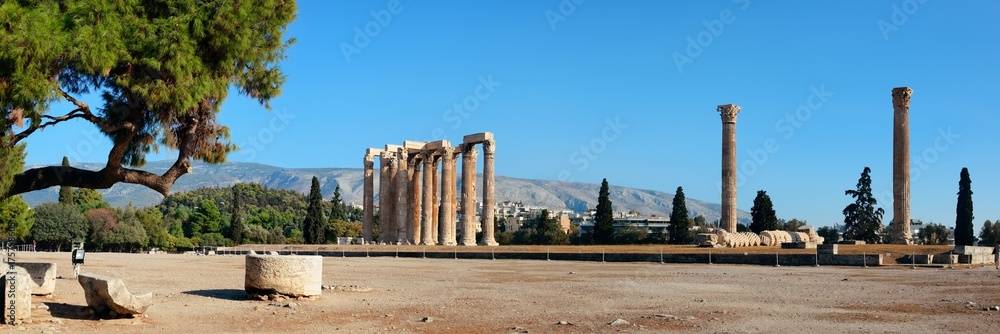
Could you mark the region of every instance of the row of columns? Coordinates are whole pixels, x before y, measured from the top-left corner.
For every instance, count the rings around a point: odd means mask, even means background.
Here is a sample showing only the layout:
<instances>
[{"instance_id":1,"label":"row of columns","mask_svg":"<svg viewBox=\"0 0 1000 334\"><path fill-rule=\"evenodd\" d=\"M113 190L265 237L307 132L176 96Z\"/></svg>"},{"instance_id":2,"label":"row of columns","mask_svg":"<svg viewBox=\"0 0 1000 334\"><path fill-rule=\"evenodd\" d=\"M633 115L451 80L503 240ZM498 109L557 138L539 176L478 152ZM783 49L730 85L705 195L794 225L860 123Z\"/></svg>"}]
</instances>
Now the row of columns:
<instances>
[{"instance_id":1,"label":"row of columns","mask_svg":"<svg viewBox=\"0 0 1000 334\"><path fill-rule=\"evenodd\" d=\"M495 245L494 220L495 201L494 178L495 143L492 132L485 132L464 136L462 144L454 147L446 140L427 143L407 141L402 145L386 145L385 149L367 149L364 159L364 199L363 236L366 242L373 242L374 202L374 158L379 156L379 215L380 225L379 242L386 243L435 245ZM475 145L482 145L484 154L483 179L483 208L480 221L476 221L476 165L478 152ZM457 183L457 160L458 156L462 156L462 180L461 203L456 193ZM455 217L459 207L462 233L459 239ZM481 223L483 234L477 244L476 235L477 223Z\"/></svg>"}]
</instances>

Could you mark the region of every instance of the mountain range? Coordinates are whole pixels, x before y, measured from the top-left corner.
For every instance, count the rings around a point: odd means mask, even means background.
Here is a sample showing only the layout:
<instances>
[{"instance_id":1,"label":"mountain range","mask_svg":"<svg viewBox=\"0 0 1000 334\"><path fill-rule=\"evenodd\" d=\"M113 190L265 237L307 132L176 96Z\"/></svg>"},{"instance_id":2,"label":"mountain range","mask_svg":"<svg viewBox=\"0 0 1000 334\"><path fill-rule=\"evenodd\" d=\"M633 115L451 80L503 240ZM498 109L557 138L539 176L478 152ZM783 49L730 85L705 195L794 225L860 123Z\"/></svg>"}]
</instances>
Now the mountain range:
<instances>
[{"instance_id":1,"label":"mountain range","mask_svg":"<svg viewBox=\"0 0 1000 334\"><path fill-rule=\"evenodd\" d=\"M342 201L349 203L361 203L363 196L363 170L359 168L285 168L255 163L231 162L220 164L210 164L195 162L192 172L179 178L172 188L173 194L205 187L227 187L237 183L258 183L267 187L291 190L305 194L309 191L312 176L317 176L320 181L322 194L326 200L332 198L336 186L340 185ZM496 198L499 204L505 201L520 202L527 206L547 208L551 210L569 210L580 212L596 207L600 184L525 179L497 176L495 184ZM611 185L609 189L614 211L637 211L644 217L653 216L668 217L672 209L673 194L660 191L630 188ZM100 190L106 200L115 206L127 206L130 202L133 206L142 207L157 205L164 197L143 186L120 183L109 189ZM721 204L686 198L686 206L691 216L704 215L708 223L720 218ZM31 206L58 200L58 186L25 194L23 199ZM158 174L170 167L171 161L149 162L143 169ZM102 168L104 164L92 163L80 163L74 167L96 170ZM738 219L742 222L749 222L750 214L744 211L738 211ZM481 175L477 175L477 184L482 185ZM379 190L376 170L375 190ZM481 201L481 192L476 196Z\"/></svg>"}]
</instances>

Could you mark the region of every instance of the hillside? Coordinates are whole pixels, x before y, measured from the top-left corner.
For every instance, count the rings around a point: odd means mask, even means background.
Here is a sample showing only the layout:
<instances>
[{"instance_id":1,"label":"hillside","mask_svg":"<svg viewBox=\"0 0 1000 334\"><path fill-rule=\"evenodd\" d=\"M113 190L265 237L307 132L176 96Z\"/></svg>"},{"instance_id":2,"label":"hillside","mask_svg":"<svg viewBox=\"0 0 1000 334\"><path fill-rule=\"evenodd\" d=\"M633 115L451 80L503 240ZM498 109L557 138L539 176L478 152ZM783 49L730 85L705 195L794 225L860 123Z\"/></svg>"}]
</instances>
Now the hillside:
<instances>
[{"instance_id":1,"label":"hillside","mask_svg":"<svg viewBox=\"0 0 1000 334\"><path fill-rule=\"evenodd\" d=\"M363 171L359 168L310 168L304 169L284 168L254 163L231 162L217 165L199 163L194 163L194 171L180 178L173 187L173 192L182 192L204 187L226 187L239 182L255 182L273 188L286 189L304 193L308 192L312 175L319 176L324 198L331 198L336 186L340 184L342 197L345 202L361 203L363 194ZM496 195L498 202L509 201L519 201L529 206L547 207L552 210L568 209L579 212L596 207L599 184L542 180L521 179L497 176L496 185ZM659 191L620 187L611 185L610 196L616 211L636 210L644 215L669 216L673 194ZM116 206L124 206L130 203L135 206L143 207L157 204L162 200L162 196L142 186L119 184L102 192L106 200ZM687 207L694 215L703 214L709 222L719 218L720 204L687 198ZM48 189L25 194L25 200L32 206L57 199L58 186ZM172 162L150 162L144 169L156 173L164 172ZM80 164L76 167L91 169L101 169L102 164ZM749 221L749 212L739 211L739 221ZM376 189L378 189L378 180L376 176ZM481 184L481 178L476 182Z\"/></svg>"}]
</instances>

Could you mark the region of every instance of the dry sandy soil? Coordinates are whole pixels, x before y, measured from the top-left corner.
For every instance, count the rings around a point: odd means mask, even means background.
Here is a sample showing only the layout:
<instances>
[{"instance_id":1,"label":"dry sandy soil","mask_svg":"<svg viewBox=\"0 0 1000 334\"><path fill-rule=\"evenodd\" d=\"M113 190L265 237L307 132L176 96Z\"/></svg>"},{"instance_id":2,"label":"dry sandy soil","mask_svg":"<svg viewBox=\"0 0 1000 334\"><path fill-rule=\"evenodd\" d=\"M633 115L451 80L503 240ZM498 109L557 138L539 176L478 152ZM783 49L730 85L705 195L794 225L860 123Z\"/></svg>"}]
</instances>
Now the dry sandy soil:
<instances>
[{"instance_id":1,"label":"dry sandy soil","mask_svg":"<svg viewBox=\"0 0 1000 334\"><path fill-rule=\"evenodd\" d=\"M607 263L556 261L325 257L323 284L349 289L324 290L321 299L273 301L247 300L243 289L245 260L240 256L216 256L89 253L83 271L122 278L130 289L153 291L155 303L143 317L97 321L88 315L82 289L72 277L69 253L17 253L16 260L57 262L60 276L54 297L33 297L33 305L49 307L33 309L32 323L15 327L0 325L0 331L41 333L122 332L209 333L227 332L484 333L696 332L741 333L779 332L806 333L832 332L875 333L1000 332L1000 311L982 311L983 306L1000 305L1000 272L991 267L919 268L778 267L739 265L690 265L647 263ZM624 319L628 324L608 325L617 319Z\"/></svg>"}]
</instances>

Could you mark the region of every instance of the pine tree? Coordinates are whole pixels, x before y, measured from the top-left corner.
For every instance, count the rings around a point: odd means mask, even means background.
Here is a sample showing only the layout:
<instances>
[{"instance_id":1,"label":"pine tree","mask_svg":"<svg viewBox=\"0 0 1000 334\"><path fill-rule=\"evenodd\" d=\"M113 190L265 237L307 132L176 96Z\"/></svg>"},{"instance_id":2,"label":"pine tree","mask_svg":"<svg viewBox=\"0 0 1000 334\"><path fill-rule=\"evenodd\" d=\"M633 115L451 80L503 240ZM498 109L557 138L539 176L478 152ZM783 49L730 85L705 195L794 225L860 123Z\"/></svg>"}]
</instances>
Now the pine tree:
<instances>
[{"instance_id":1,"label":"pine tree","mask_svg":"<svg viewBox=\"0 0 1000 334\"><path fill-rule=\"evenodd\" d=\"M596 244L610 244L614 237L614 223L612 203L609 198L609 186L607 180L603 179L599 193L598 202L595 217L595 224L592 241Z\"/></svg>"},{"instance_id":2,"label":"pine tree","mask_svg":"<svg viewBox=\"0 0 1000 334\"><path fill-rule=\"evenodd\" d=\"M963 168L960 175L956 220L955 231L955 245L974 245L973 210L973 206L971 184L969 173L967 168Z\"/></svg>"},{"instance_id":3,"label":"pine tree","mask_svg":"<svg viewBox=\"0 0 1000 334\"><path fill-rule=\"evenodd\" d=\"M71 205L73 204L73 187L67 186L60 186L59 195L58 199L59 203ZM62 160L62 166L66 167L70 167L68 158L65 155Z\"/></svg>"},{"instance_id":4,"label":"pine tree","mask_svg":"<svg viewBox=\"0 0 1000 334\"><path fill-rule=\"evenodd\" d=\"M320 191L319 180L315 175L312 180L311 188L309 196L309 203L305 220L303 224L303 236L305 243L314 244L320 244L325 243L325 220L323 216L322 201L322 195Z\"/></svg>"},{"instance_id":5,"label":"pine tree","mask_svg":"<svg viewBox=\"0 0 1000 334\"><path fill-rule=\"evenodd\" d=\"M339 183L335 189L334 196L332 200L331 199L332 206L330 218L336 220L347 220L345 207L342 201L341 197Z\"/></svg>"},{"instance_id":6,"label":"pine tree","mask_svg":"<svg viewBox=\"0 0 1000 334\"><path fill-rule=\"evenodd\" d=\"M751 211L752 221L749 228L752 232L758 234L766 230L777 230L780 228L772 202L770 198L764 190L759 190L755 199Z\"/></svg>"},{"instance_id":7,"label":"pine tree","mask_svg":"<svg viewBox=\"0 0 1000 334\"><path fill-rule=\"evenodd\" d=\"M688 212L686 208L686 202L682 187L678 186L672 202L672 211L670 216L669 235L669 243L674 244L689 244L693 242L693 235L690 229L691 223L688 217Z\"/></svg>"},{"instance_id":8,"label":"pine tree","mask_svg":"<svg viewBox=\"0 0 1000 334\"><path fill-rule=\"evenodd\" d=\"M883 228L881 221L884 214L884 209L877 207L877 200L872 196L871 187L870 168L865 167L858 182L855 190L846 190L844 194L855 198L855 203L850 204L843 210L845 227L843 236L844 240L861 240L870 243L877 243L881 242L879 233Z\"/></svg>"},{"instance_id":9,"label":"pine tree","mask_svg":"<svg viewBox=\"0 0 1000 334\"><path fill-rule=\"evenodd\" d=\"M243 234L245 229L244 222L244 213L242 203L241 194L239 190L239 185L234 185L232 188L232 197L233 195L232 203L231 226L231 233L230 238L237 246L243 242Z\"/></svg>"}]
</instances>

